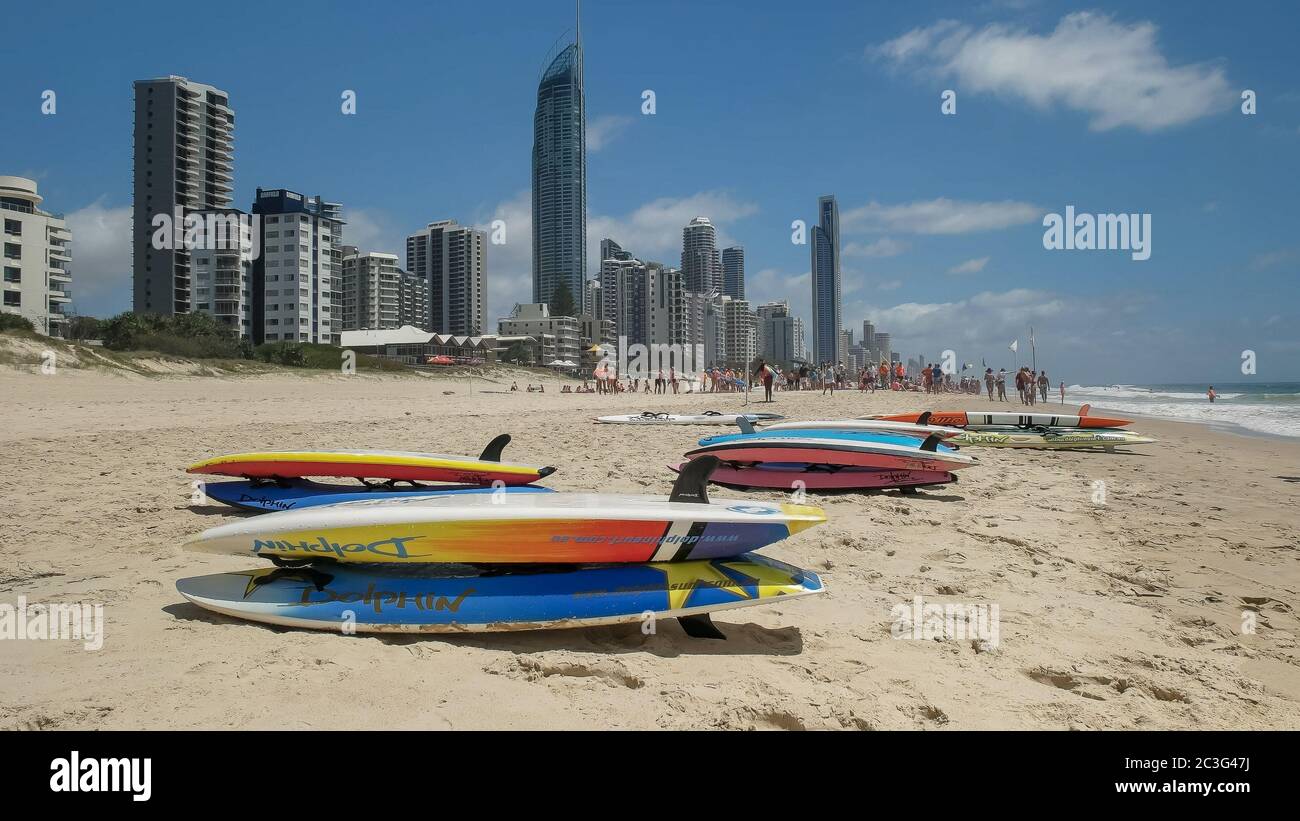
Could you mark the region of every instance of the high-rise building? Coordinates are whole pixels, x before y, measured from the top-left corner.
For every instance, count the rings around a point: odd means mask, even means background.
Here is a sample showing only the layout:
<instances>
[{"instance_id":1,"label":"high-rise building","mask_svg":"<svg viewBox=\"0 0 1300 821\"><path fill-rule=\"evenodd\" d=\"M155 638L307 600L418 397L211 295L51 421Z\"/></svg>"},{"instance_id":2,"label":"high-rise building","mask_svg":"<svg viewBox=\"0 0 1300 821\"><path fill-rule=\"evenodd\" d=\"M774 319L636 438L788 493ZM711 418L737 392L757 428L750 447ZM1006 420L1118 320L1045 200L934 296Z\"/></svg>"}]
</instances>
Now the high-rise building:
<instances>
[{"instance_id":1,"label":"high-rise building","mask_svg":"<svg viewBox=\"0 0 1300 821\"><path fill-rule=\"evenodd\" d=\"M399 305L398 314L400 326L411 326L427 330L424 326L431 316L429 286L428 281L420 276L399 269Z\"/></svg>"},{"instance_id":2,"label":"high-rise building","mask_svg":"<svg viewBox=\"0 0 1300 821\"><path fill-rule=\"evenodd\" d=\"M750 310L748 301L723 295L720 298L721 311L724 324L725 353L724 360L728 367L748 372L756 356L756 343L755 316Z\"/></svg>"},{"instance_id":3,"label":"high-rise building","mask_svg":"<svg viewBox=\"0 0 1300 821\"><path fill-rule=\"evenodd\" d=\"M261 252L253 264L253 341L295 341L339 345L342 329L342 263L343 231L342 206L319 197L310 197L285 189L258 189L252 211L260 220Z\"/></svg>"},{"instance_id":4,"label":"high-rise building","mask_svg":"<svg viewBox=\"0 0 1300 821\"><path fill-rule=\"evenodd\" d=\"M893 353L891 349L891 339L890 334L877 332L875 336L874 348L876 353L875 354L879 359L883 359L887 361L893 361Z\"/></svg>"},{"instance_id":5,"label":"high-rise building","mask_svg":"<svg viewBox=\"0 0 1300 821\"><path fill-rule=\"evenodd\" d=\"M818 222L812 229L811 263L813 359L818 363L835 362L842 359L842 352L838 350L839 334L841 327L841 291L839 218L837 202L833 194L818 198Z\"/></svg>"},{"instance_id":6,"label":"high-rise building","mask_svg":"<svg viewBox=\"0 0 1300 821\"><path fill-rule=\"evenodd\" d=\"M757 352L767 363L781 365L784 369L805 362L804 330L802 320L791 315L788 304L784 301L760 305L756 312Z\"/></svg>"},{"instance_id":7,"label":"high-rise building","mask_svg":"<svg viewBox=\"0 0 1300 821\"><path fill-rule=\"evenodd\" d=\"M254 286L254 267L255 229L246 213L236 209L214 209L189 212L195 219L203 219L205 239L202 249L191 249L192 287L189 311L207 313L234 330L242 339L253 340L255 335L254 320L259 293Z\"/></svg>"},{"instance_id":8,"label":"high-rise building","mask_svg":"<svg viewBox=\"0 0 1300 821\"><path fill-rule=\"evenodd\" d=\"M193 310L192 253L177 242L168 244L176 247L154 248L155 218L162 215L175 224L177 212L222 210L231 206L233 187L233 140L234 114L225 91L175 75L135 82L133 223L132 236L133 272L133 307L136 312L169 315ZM175 236L181 236L181 226L174 225Z\"/></svg>"},{"instance_id":9,"label":"high-rise building","mask_svg":"<svg viewBox=\"0 0 1300 821\"><path fill-rule=\"evenodd\" d=\"M378 252L361 252L354 247L348 246L342 249L342 294L341 321L343 331L389 329L401 327L402 299L402 276L396 255Z\"/></svg>"},{"instance_id":10,"label":"high-rise building","mask_svg":"<svg viewBox=\"0 0 1300 821\"><path fill-rule=\"evenodd\" d=\"M685 289L690 292L705 293L712 291L723 292L722 269L716 241L716 229L707 217L697 216L684 227L681 260L681 268Z\"/></svg>"},{"instance_id":11,"label":"high-rise building","mask_svg":"<svg viewBox=\"0 0 1300 821\"><path fill-rule=\"evenodd\" d=\"M723 293L735 299L745 299L745 263L743 247L738 246L722 249L721 256L723 278L722 287Z\"/></svg>"},{"instance_id":12,"label":"high-rise building","mask_svg":"<svg viewBox=\"0 0 1300 821\"><path fill-rule=\"evenodd\" d=\"M3 277L0 287L3 296L0 311L7 314L16 313L28 319L38 333L53 336L63 336L71 294L71 233L61 215L42 210L36 181L18 176L0 176L0 214L3 218Z\"/></svg>"},{"instance_id":13,"label":"high-rise building","mask_svg":"<svg viewBox=\"0 0 1300 821\"><path fill-rule=\"evenodd\" d=\"M610 320L615 323L616 335L622 331L618 331L619 302L620 298L618 289L621 270L639 263L630 252L626 251L614 240L605 237L600 244L601 268L598 276L600 305L589 306L590 313L597 318Z\"/></svg>"},{"instance_id":14,"label":"high-rise building","mask_svg":"<svg viewBox=\"0 0 1300 821\"><path fill-rule=\"evenodd\" d=\"M430 223L422 232L408 236L406 258L407 272L425 279L429 284L430 313L427 330L444 334L475 336L484 334L486 291L486 231L459 225L452 219ZM575 302L583 296L576 290L573 294Z\"/></svg>"},{"instance_id":15,"label":"high-rise building","mask_svg":"<svg viewBox=\"0 0 1300 821\"><path fill-rule=\"evenodd\" d=\"M586 217L585 100L579 15L574 40L550 60L539 81L534 121L534 139L532 153L532 217L533 303L553 303L557 289L564 286L576 304L583 300L585 291Z\"/></svg>"}]
</instances>

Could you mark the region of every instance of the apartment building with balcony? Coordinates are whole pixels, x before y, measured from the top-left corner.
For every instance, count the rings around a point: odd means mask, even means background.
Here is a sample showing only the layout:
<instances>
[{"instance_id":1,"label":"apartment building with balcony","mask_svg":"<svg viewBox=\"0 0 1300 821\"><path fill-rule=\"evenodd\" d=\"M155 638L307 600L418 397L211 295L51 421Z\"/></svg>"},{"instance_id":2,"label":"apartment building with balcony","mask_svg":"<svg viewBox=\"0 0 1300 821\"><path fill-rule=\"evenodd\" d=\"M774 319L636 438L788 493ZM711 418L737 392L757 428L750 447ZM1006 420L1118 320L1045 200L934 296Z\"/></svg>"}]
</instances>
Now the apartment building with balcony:
<instances>
[{"instance_id":1,"label":"apartment building with balcony","mask_svg":"<svg viewBox=\"0 0 1300 821\"><path fill-rule=\"evenodd\" d=\"M195 217L204 220L205 238L202 248L191 249L191 311L209 314L238 333L242 339L253 340L253 319L256 294L252 287L254 256L254 229L247 213L232 208L192 212Z\"/></svg>"},{"instance_id":2,"label":"apartment building with balcony","mask_svg":"<svg viewBox=\"0 0 1300 821\"><path fill-rule=\"evenodd\" d=\"M285 189L258 189L252 209L261 232L260 253L253 265L254 342L295 341L339 345L343 328L343 222L341 205Z\"/></svg>"},{"instance_id":3,"label":"apartment building with balcony","mask_svg":"<svg viewBox=\"0 0 1300 821\"><path fill-rule=\"evenodd\" d=\"M14 176L0 176L0 218L3 222L3 276L0 282L0 312L20 315L28 319L39 333L52 336L63 336L71 301L71 233L61 215L45 211L39 207L42 202L35 180Z\"/></svg>"},{"instance_id":4,"label":"apartment building with balcony","mask_svg":"<svg viewBox=\"0 0 1300 821\"><path fill-rule=\"evenodd\" d=\"M180 225L170 243L154 242L160 214L175 225L177 213L226 209L232 205L234 114L225 91L172 74L166 77L135 81L133 217L132 241L133 307L137 312L167 315L189 312L195 303L193 253L180 242Z\"/></svg>"}]
</instances>

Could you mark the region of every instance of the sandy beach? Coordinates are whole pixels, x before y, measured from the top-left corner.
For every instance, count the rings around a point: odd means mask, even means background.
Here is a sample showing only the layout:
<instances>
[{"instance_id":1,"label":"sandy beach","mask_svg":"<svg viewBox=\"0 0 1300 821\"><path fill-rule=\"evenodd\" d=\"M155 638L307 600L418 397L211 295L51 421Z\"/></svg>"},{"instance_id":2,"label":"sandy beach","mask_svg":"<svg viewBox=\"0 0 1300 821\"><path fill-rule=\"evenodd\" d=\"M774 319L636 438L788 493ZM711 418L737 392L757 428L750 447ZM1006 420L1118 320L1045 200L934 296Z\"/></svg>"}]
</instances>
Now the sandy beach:
<instances>
[{"instance_id":1,"label":"sandy beach","mask_svg":"<svg viewBox=\"0 0 1300 821\"><path fill-rule=\"evenodd\" d=\"M177 578L256 566L256 560L182 552L186 537L232 517L217 504L191 509L188 464L207 456L242 450L378 448L476 453L493 435L511 433L507 458L560 467L545 483L557 489L666 494L674 477L666 467L712 429L595 425L592 416L652 409L740 411L741 395L599 396L505 393L510 381L354 376L147 377L60 368L57 376L0 368L3 528L0 532L0 602L102 602L107 620L103 649L89 652L73 641L0 641L0 726L7 728L471 728L1230 729L1300 728L1300 621L1300 441L1251 437L1189 424L1143 419L1131 427L1161 441L1123 454L967 449L981 460L952 485L905 497L896 491L818 497L830 520L764 552L823 575L827 595L717 614L726 642L690 639L673 623L646 637L637 626L468 636L356 636L277 629L211 614L185 602L173 587ZM919 595L927 602L998 604L1001 637L996 649L958 640L898 640L891 636L890 609ZM983 398L851 392L778 393L774 404L751 406L800 420L942 407L989 409ZM716 490L713 496L780 499L780 494ZM1243 633L1243 612L1258 626Z\"/></svg>"}]
</instances>

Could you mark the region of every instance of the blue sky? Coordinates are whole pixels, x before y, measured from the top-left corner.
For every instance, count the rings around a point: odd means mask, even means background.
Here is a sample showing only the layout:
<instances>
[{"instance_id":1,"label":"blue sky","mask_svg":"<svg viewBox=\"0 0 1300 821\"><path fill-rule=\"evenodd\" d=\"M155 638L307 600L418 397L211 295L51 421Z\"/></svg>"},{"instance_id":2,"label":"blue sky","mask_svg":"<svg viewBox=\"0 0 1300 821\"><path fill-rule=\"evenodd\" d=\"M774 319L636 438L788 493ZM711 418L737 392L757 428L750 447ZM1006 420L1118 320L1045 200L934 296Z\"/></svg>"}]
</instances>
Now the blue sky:
<instances>
[{"instance_id":1,"label":"blue sky","mask_svg":"<svg viewBox=\"0 0 1300 821\"><path fill-rule=\"evenodd\" d=\"M871 317L907 357L953 349L961 361L1011 366L1007 344L1035 327L1041 362L1053 377L1084 384L1240 380L1241 351L1257 351L1259 380L1300 379L1300 236L1296 219L1300 156L1300 63L1293 41L1300 17L1293 3L1186 2L1090 5L1028 0L978 3L775 2L588 0L583 15L589 126L589 246L608 235L644 258L676 262L682 225L698 213L713 218L725 240L746 246L750 300L785 298L808 320L808 248L790 243L792 219L814 220L818 195L837 194L843 219L844 323L852 329ZM7 47L0 83L0 172L37 177L47 209L69 213L74 229L74 287L80 312L101 315L128 308L132 80L174 73L227 89L236 112L236 207L249 208L256 187L286 187L345 203L346 239L368 249L400 252L404 235L437 218L479 224L505 219L508 244L489 248L490 318L529 298L529 167L535 82L549 48L572 26L573 4L565 1L299 3L19 5L6 11ZM1135 262L1127 252L1044 250L1042 218L1069 205L1081 212L1148 213L1152 220L1152 258ZM342 90L358 92L358 114L339 113ZM1257 93L1257 114L1241 114L1241 90ZM57 92L57 115L39 111L44 89ZM957 91L957 114L939 111L944 89ZM640 113L645 89L656 94L656 114Z\"/></svg>"}]
</instances>

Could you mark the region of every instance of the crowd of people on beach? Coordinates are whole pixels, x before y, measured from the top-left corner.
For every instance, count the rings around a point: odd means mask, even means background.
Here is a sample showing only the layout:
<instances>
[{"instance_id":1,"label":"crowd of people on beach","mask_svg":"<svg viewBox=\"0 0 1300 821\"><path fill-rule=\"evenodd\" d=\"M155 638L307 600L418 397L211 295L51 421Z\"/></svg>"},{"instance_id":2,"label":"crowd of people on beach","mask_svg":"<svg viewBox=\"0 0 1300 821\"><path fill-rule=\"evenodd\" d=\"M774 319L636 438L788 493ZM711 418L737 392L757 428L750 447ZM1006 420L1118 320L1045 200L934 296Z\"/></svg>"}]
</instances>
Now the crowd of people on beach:
<instances>
[{"instance_id":1,"label":"crowd of people on beach","mask_svg":"<svg viewBox=\"0 0 1300 821\"><path fill-rule=\"evenodd\" d=\"M608 367L596 368L590 381L585 378L581 386L562 386L559 393L633 394L724 393L746 392L751 385L763 388L766 399L771 402L773 391L819 391L833 396L835 390L857 389L861 393L885 390L936 393L981 394L980 376L956 376L933 363L926 364L913 376L900 362L882 362L859 369L856 375L842 363L803 364L790 368L769 364L759 358L749 374L741 369L712 365L695 374L681 375L675 367L660 368L653 377L637 376L621 378L615 369ZM1008 380L1013 383L1022 405L1033 405L1047 401L1051 384L1046 370L1038 371L1025 365L1010 376L1005 368L986 368L982 379L989 401L1010 402L1007 391ZM545 386L528 384L525 392L545 392ZM1065 400L1065 382L1059 384L1060 402ZM518 383L512 383L510 391L520 391Z\"/></svg>"}]
</instances>

